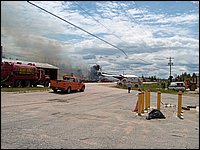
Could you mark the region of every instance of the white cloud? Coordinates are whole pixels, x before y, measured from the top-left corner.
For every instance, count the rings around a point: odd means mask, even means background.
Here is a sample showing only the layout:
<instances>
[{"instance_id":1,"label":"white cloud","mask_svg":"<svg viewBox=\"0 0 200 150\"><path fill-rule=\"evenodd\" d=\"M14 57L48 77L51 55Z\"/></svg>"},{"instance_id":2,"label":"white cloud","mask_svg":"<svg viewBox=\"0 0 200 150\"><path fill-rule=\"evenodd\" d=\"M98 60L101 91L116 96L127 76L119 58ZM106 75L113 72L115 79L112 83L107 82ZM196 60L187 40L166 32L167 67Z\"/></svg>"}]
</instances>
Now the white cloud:
<instances>
[{"instance_id":1,"label":"white cloud","mask_svg":"<svg viewBox=\"0 0 200 150\"><path fill-rule=\"evenodd\" d=\"M199 42L198 33L194 34L192 29L199 26L199 14L194 12L172 15L162 13L158 14L154 13L147 9L133 8L129 2L91 2L96 4L96 9L87 9L93 17L87 15L76 6L74 2L62 2L38 1L32 2L38 5L91 33L97 35L101 38L124 50L128 55L130 59L124 59L125 55L121 51L98 39L47 13L31 5L25 1L13 1L1 2L2 6L1 17L1 33L2 43L5 49L10 52L18 52L23 55L33 52L38 54L49 55L56 54L56 62L60 56L69 58L73 56L73 60L80 59L82 63L94 64L99 63L102 67L104 71L117 73L130 72L138 73L139 75L144 74L151 76L155 73L166 78L168 77L168 70L166 70L168 61L166 57L173 56L178 68L184 70L181 65L185 65L185 70L189 70L187 64L193 64L198 66L199 62L197 61L199 49ZM153 59L155 58L164 58L165 61ZM189 62L193 57L196 63ZM97 20L100 22L95 21L94 18Z\"/></svg>"}]
</instances>

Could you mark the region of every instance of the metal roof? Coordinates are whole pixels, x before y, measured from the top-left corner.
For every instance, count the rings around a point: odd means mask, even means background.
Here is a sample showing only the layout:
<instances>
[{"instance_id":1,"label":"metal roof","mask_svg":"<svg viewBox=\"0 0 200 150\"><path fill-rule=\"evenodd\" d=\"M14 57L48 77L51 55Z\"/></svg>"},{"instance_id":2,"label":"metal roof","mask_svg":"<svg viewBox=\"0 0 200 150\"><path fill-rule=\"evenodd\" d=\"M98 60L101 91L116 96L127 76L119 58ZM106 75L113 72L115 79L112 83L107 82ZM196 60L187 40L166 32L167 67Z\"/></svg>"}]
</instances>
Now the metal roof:
<instances>
[{"instance_id":1,"label":"metal roof","mask_svg":"<svg viewBox=\"0 0 200 150\"><path fill-rule=\"evenodd\" d=\"M124 75L120 75L127 78L138 78L138 76L134 75L126 74Z\"/></svg>"},{"instance_id":2,"label":"metal roof","mask_svg":"<svg viewBox=\"0 0 200 150\"><path fill-rule=\"evenodd\" d=\"M50 64L46 63L33 62L29 61L18 60L10 59L2 58L2 62L15 62L13 63L22 62L20 63L26 64L30 63L35 64L36 67L46 68L55 69L59 69L59 68Z\"/></svg>"}]
</instances>

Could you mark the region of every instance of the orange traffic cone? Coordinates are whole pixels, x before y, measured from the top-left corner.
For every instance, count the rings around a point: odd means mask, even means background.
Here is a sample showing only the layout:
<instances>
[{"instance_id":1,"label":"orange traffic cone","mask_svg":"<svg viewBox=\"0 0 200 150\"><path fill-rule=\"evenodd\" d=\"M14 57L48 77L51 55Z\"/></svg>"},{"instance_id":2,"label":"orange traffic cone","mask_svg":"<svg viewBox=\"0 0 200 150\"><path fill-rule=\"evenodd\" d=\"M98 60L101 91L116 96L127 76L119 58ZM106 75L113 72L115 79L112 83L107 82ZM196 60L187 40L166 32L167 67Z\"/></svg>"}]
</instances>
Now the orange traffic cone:
<instances>
[{"instance_id":1,"label":"orange traffic cone","mask_svg":"<svg viewBox=\"0 0 200 150\"><path fill-rule=\"evenodd\" d=\"M137 101L134 111L134 112L138 112L138 101Z\"/></svg>"}]
</instances>

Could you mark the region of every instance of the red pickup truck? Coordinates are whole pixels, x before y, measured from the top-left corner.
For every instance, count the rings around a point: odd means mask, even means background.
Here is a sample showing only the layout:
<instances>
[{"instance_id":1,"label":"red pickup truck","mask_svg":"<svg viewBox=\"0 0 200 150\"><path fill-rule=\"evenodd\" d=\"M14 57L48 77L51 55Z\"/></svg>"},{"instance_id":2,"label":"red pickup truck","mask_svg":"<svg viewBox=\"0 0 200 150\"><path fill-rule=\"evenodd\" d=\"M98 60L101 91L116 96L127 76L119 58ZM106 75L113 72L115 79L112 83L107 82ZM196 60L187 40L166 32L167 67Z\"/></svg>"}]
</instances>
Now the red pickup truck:
<instances>
[{"instance_id":1,"label":"red pickup truck","mask_svg":"<svg viewBox=\"0 0 200 150\"><path fill-rule=\"evenodd\" d=\"M57 92L59 90L62 92L71 93L71 91L77 91L84 92L85 88L85 84L79 79L76 77L72 75L64 75L63 78L63 80L50 80L50 88L55 92Z\"/></svg>"}]
</instances>

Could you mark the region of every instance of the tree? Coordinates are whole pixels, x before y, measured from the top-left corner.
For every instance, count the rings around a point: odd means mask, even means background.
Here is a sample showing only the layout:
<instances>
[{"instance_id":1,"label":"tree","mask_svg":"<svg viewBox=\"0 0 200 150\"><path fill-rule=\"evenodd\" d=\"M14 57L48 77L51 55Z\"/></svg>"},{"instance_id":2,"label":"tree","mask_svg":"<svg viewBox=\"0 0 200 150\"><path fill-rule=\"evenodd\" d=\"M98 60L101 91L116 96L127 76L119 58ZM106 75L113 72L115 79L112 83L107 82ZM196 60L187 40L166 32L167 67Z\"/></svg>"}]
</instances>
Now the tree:
<instances>
[{"instance_id":1,"label":"tree","mask_svg":"<svg viewBox=\"0 0 200 150\"><path fill-rule=\"evenodd\" d=\"M194 73L193 72L192 77L196 77L196 74Z\"/></svg>"}]
</instances>

